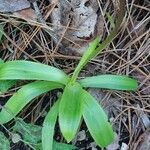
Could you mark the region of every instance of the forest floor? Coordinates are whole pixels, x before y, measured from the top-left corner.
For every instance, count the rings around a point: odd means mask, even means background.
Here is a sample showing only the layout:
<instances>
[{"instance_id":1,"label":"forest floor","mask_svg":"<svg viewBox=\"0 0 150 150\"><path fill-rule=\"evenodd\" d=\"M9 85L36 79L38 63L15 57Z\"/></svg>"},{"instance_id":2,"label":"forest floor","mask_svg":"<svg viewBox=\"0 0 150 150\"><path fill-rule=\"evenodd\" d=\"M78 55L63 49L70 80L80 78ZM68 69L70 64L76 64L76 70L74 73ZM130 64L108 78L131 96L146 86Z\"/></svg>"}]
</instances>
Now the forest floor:
<instances>
[{"instance_id":1,"label":"forest floor","mask_svg":"<svg viewBox=\"0 0 150 150\"><path fill-rule=\"evenodd\" d=\"M102 42L109 33L109 32L114 25L114 18L116 13L117 5L116 1L104 0L57 0L59 1L51 0L30 0L31 5L24 8L17 8L8 12L8 10L0 10L0 58L5 61L12 60L29 60L51 65L64 70L66 74L71 75L85 50L87 49L89 43L97 36L99 36ZM134 78L138 81L138 88L135 92L113 91L107 90L87 89L98 101L102 105L109 117L109 120L112 122L114 131L116 135L114 143L107 147L106 150L150 150L150 65L150 0L127 0L126 5L126 14L120 30L117 36L109 46L101 52L98 56L88 63L84 69L80 72L80 77L102 74L116 74L127 75ZM41 127L46 112L56 98L57 90L38 97L35 102L31 104L22 111L19 116L21 118L27 123L33 123ZM76 146L80 150L99 150L99 148L91 137L86 127L83 123L76 137L71 144ZM0 128L4 132L11 142L11 150L31 150L30 143L20 142L15 142L10 135L14 121ZM15 87L0 95L0 106L2 107L8 99L22 84L17 84ZM56 141L65 142L60 133L57 124L55 138Z\"/></svg>"}]
</instances>

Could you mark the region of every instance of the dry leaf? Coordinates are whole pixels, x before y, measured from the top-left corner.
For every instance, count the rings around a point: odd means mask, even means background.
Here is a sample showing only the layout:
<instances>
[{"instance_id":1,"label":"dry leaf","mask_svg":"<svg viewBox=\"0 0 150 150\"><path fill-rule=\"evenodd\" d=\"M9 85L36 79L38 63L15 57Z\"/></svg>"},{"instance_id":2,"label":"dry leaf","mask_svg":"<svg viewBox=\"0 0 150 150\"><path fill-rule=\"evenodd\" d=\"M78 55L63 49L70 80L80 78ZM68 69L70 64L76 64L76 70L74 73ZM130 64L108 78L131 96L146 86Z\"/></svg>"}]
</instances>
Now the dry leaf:
<instances>
[{"instance_id":1,"label":"dry leaf","mask_svg":"<svg viewBox=\"0 0 150 150\"><path fill-rule=\"evenodd\" d=\"M24 9L13 13L16 17L23 19L29 22L30 21L36 21L37 19L37 17L33 9L29 8L28 9Z\"/></svg>"},{"instance_id":2,"label":"dry leaf","mask_svg":"<svg viewBox=\"0 0 150 150\"><path fill-rule=\"evenodd\" d=\"M66 37L75 43L76 43L76 45L68 41L64 40L62 42L65 46L70 48L78 53L83 53L86 48L87 47L89 42L95 38L97 36L101 36L103 31L103 22L100 16L100 15L97 14L98 6L97 0L76 0L66 1L58 0L58 4L56 6L53 10L51 17L52 19L52 23L54 24L53 29L60 35L62 35L69 21L71 20L70 24L69 25L70 28L67 31L65 35L65 37ZM52 3L56 3L56 1L54 0L52 0Z\"/></svg>"},{"instance_id":3,"label":"dry leaf","mask_svg":"<svg viewBox=\"0 0 150 150\"><path fill-rule=\"evenodd\" d=\"M29 1L25 0L0 0L0 12L13 12L28 8L30 7L30 5Z\"/></svg>"}]
</instances>

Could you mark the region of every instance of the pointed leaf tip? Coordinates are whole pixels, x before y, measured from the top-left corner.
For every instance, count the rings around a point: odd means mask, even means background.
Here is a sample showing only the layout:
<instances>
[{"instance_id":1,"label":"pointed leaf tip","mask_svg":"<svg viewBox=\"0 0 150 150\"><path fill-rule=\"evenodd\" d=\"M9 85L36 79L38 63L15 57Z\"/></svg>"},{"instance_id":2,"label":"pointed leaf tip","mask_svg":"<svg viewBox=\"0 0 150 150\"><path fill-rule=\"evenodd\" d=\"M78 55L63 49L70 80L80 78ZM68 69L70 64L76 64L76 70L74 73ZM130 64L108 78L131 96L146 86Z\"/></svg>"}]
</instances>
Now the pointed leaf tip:
<instances>
[{"instance_id":1,"label":"pointed leaf tip","mask_svg":"<svg viewBox=\"0 0 150 150\"><path fill-rule=\"evenodd\" d=\"M77 83L73 84L73 85L71 84L67 85L65 89L60 102L59 111L59 123L61 131L64 137L67 141L69 143L74 137L76 133L80 123L82 113L81 106L81 99L80 99L82 92L81 94L82 89L80 85Z\"/></svg>"},{"instance_id":2,"label":"pointed leaf tip","mask_svg":"<svg viewBox=\"0 0 150 150\"><path fill-rule=\"evenodd\" d=\"M124 75L115 75L107 74L105 75L101 75L89 77L84 78L79 81L82 86L85 87L104 88L108 89L121 90L136 90L138 86L138 84L136 80Z\"/></svg>"},{"instance_id":3,"label":"pointed leaf tip","mask_svg":"<svg viewBox=\"0 0 150 150\"><path fill-rule=\"evenodd\" d=\"M90 133L95 141L99 146L103 148L104 147L108 146L113 141L114 137L113 131L111 126L108 120L107 116L104 111L97 102L89 93L84 90L82 90L83 92L83 98L82 96L83 104L83 117L88 128Z\"/></svg>"}]
</instances>

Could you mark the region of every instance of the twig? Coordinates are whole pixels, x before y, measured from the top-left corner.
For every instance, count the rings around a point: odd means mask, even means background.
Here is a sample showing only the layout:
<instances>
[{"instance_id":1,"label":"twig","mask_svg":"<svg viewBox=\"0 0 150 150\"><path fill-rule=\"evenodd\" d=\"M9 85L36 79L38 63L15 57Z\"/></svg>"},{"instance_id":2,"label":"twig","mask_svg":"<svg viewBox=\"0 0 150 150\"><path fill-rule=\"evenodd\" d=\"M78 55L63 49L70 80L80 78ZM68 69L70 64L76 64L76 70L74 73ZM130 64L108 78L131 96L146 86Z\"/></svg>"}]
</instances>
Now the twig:
<instances>
[{"instance_id":1,"label":"twig","mask_svg":"<svg viewBox=\"0 0 150 150\"><path fill-rule=\"evenodd\" d=\"M33 4L33 6L35 10L35 12L38 18L38 21L46 26L47 26L47 25L40 11L36 1L34 1ZM51 37L54 41L56 44L59 40L58 37L54 32L54 31L47 29L44 30L51 36ZM49 28L49 27L48 26L48 28Z\"/></svg>"}]
</instances>

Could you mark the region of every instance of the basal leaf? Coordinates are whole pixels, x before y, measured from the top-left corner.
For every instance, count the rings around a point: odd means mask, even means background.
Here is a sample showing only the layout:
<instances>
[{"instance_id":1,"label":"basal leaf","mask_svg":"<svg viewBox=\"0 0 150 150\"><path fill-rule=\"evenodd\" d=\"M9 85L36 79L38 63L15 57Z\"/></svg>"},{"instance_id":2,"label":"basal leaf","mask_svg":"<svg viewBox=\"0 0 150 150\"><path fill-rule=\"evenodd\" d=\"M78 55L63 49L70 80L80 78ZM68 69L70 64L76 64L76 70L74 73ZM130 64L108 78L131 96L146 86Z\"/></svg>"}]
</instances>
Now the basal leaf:
<instances>
[{"instance_id":1,"label":"basal leaf","mask_svg":"<svg viewBox=\"0 0 150 150\"><path fill-rule=\"evenodd\" d=\"M118 5L116 21L115 27L106 38L103 42L99 44L99 39L98 37L93 41L90 43L89 47L85 53L84 54L75 70L71 79L72 84L76 79L78 75L81 70L87 63L89 61L93 58L95 57L104 49L111 43L117 34L123 20L125 13L125 0L119 0Z\"/></svg>"},{"instance_id":2,"label":"basal leaf","mask_svg":"<svg viewBox=\"0 0 150 150\"><path fill-rule=\"evenodd\" d=\"M62 85L57 83L44 81L38 81L31 83L24 86L13 95L7 102L0 113L0 124L2 124L6 123L15 117L24 107L25 106L33 99L38 96L48 91L58 88L62 88Z\"/></svg>"},{"instance_id":3,"label":"basal leaf","mask_svg":"<svg viewBox=\"0 0 150 150\"><path fill-rule=\"evenodd\" d=\"M71 79L71 80L73 83L76 79L78 75L82 68L86 65L89 60L90 60L91 56L99 43L99 39L97 36L97 38L90 43L89 42L89 47L84 54L81 59L75 70Z\"/></svg>"},{"instance_id":4,"label":"basal leaf","mask_svg":"<svg viewBox=\"0 0 150 150\"><path fill-rule=\"evenodd\" d=\"M59 102L58 100L50 110L47 115L44 121L42 131L42 144L43 150L53 150L53 137L55 128L55 124L57 119L59 107Z\"/></svg>"},{"instance_id":5,"label":"basal leaf","mask_svg":"<svg viewBox=\"0 0 150 150\"><path fill-rule=\"evenodd\" d=\"M4 80L0 80L0 94L5 92L10 88L16 84L16 81L14 80L10 80L4 81L6 80L2 81ZM1 58L0 61L0 67L4 62Z\"/></svg>"},{"instance_id":6,"label":"basal leaf","mask_svg":"<svg viewBox=\"0 0 150 150\"><path fill-rule=\"evenodd\" d=\"M77 150L77 148L73 145L61 143L54 141L53 142L53 149L52 150ZM37 150L44 150L42 149L42 145L40 142L39 144L32 146ZM48 149L50 150L52 149Z\"/></svg>"},{"instance_id":7,"label":"basal leaf","mask_svg":"<svg viewBox=\"0 0 150 150\"><path fill-rule=\"evenodd\" d=\"M133 79L128 77L129 76L113 75L98 75L100 76L86 77L86 78L79 81L82 86L85 87L103 88L109 89L124 90L136 90L138 86L137 81Z\"/></svg>"},{"instance_id":8,"label":"basal leaf","mask_svg":"<svg viewBox=\"0 0 150 150\"><path fill-rule=\"evenodd\" d=\"M87 92L84 90L82 90L83 112L83 117L90 133L97 144L101 147L105 147L110 144L113 140L114 136L112 128L104 111L94 98Z\"/></svg>"},{"instance_id":9,"label":"basal leaf","mask_svg":"<svg viewBox=\"0 0 150 150\"><path fill-rule=\"evenodd\" d=\"M2 81L0 79L0 94L5 92L10 88L16 84L16 81L9 81L11 80L5 81L6 80Z\"/></svg>"},{"instance_id":10,"label":"basal leaf","mask_svg":"<svg viewBox=\"0 0 150 150\"><path fill-rule=\"evenodd\" d=\"M4 63L4 62L0 57L0 65Z\"/></svg>"},{"instance_id":11,"label":"basal leaf","mask_svg":"<svg viewBox=\"0 0 150 150\"><path fill-rule=\"evenodd\" d=\"M65 84L68 82L68 78L64 72L54 67L49 66L44 64L32 62L30 61L16 60L18 61L10 61L5 63L0 66L0 80L39 80L52 81L60 83Z\"/></svg>"},{"instance_id":12,"label":"basal leaf","mask_svg":"<svg viewBox=\"0 0 150 150\"><path fill-rule=\"evenodd\" d=\"M1 131L0 133L0 150L10 150L10 145L9 141Z\"/></svg>"},{"instance_id":13,"label":"basal leaf","mask_svg":"<svg viewBox=\"0 0 150 150\"><path fill-rule=\"evenodd\" d=\"M77 149L75 146L67 144L61 143L54 141L53 146L53 150L76 150L74 149L78 150Z\"/></svg>"},{"instance_id":14,"label":"basal leaf","mask_svg":"<svg viewBox=\"0 0 150 150\"><path fill-rule=\"evenodd\" d=\"M63 95L62 95L59 107L59 123L61 131L63 135L67 141L68 142L70 142L74 137L76 133L80 123L82 113L81 102L81 93L82 89L80 85L77 83L73 83L75 84L69 84L65 87Z\"/></svg>"}]
</instances>

